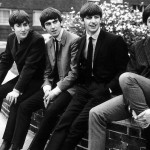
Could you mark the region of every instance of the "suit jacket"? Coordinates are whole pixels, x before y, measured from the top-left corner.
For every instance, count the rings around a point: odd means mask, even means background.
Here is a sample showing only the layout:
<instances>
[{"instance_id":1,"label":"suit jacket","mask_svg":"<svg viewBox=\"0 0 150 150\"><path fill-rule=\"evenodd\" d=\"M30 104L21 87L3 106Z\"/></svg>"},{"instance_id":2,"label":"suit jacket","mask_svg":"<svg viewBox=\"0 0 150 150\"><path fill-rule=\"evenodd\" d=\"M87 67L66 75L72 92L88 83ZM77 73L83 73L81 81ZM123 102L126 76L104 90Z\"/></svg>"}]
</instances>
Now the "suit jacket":
<instances>
[{"instance_id":1,"label":"suit jacket","mask_svg":"<svg viewBox=\"0 0 150 150\"><path fill-rule=\"evenodd\" d=\"M44 38L38 33L32 30L30 30L28 35L19 45L15 33L12 33L8 36L7 41L6 49L2 55L0 62L0 82L1 84L6 75L8 71L11 67L14 61L15 61L19 73L19 77L17 82L14 88L22 92L25 90L32 79L41 80L43 79L43 77L45 66L45 45Z\"/></svg>"},{"instance_id":2,"label":"suit jacket","mask_svg":"<svg viewBox=\"0 0 150 150\"><path fill-rule=\"evenodd\" d=\"M120 92L119 82L118 79L121 73L125 72L128 61L128 49L126 44L122 38L122 37L107 32L103 30L101 30L97 40L94 57L93 68L93 74L95 79L97 83L102 83L106 84L107 89L110 88L114 94ZM86 38L86 36L83 36L80 41L79 44L79 49L77 57L78 57L78 63L79 73L78 82L81 83L83 82L86 77L86 66L85 62L87 61L82 61L83 56L83 52L85 48Z\"/></svg>"},{"instance_id":3,"label":"suit jacket","mask_svg":"<svg viewBox=\"0 0 150 150\"><path fill-rule=\"evenodd\" d=\"M135 73L141 75L145 77L150 78L150 66L149 68L150 64L150 37L148 37L144 39L140 41L139 41L132 45L129 54L130 52L130 60L127 67L127 71Z\"/></svg>"},{"instance_id":4,"label":"suit jacket","mask_svg":"<svg viewBox=\"0 0 150 150\"><path fill-rule=\"evenodd\" d=\"M76 62L77 45L76 41L78 38L78 36L65 30L64 30L61 38L60 49L59 47L57 58L57 65L59 78L59 82L57 82L57 86L59 87L61 91L67 90L71 95L73 95L75 91L75 88L71 86L73 86L73 84L77 77L77 60ZM46 85L52 85L54 81L55 73L54 74L55 59L56 61L55 54L54 41L53 37L50 37L49 41L46 43L47 55L48 53L46 69L44 77L45 82L44 82L43 86Z\"/></svg>"}]
</instances>

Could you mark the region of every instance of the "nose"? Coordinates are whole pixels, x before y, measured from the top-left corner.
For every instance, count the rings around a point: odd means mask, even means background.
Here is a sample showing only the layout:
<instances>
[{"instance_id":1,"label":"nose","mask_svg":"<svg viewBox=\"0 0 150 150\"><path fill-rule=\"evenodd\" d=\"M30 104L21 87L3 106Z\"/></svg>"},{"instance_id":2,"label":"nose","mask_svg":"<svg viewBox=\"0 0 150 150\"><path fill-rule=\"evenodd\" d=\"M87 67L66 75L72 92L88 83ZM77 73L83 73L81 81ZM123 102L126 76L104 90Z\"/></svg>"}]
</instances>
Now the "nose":
<instances>
[{"instance_id":1,"label":"nose","mask_svg":"<svg viewBox=\"0 0 150 150\"><path fill-rule=\"evenodd\" d=\"M93 16L91 19L91 22L95 22L95 18Z\"/></svg>"},{"instance_id":2,"label":"nose","mask_svg":"<svg viewBox=\"0 0 150 150\"><path fill-rule=\"evenodd\" d=\"M24 31L25 29L25 27L23 26L21 26L21 30Z\"/></svg>"},{"instance_id":3,"label":"nose","mask_svg":"<svg viewBox=\"0 0 150 150\"><path fill-rule=\"evenodd\" d=\"M54 28L55 28L55 26L52 22L51 27Z\"/></svg>"}]
</instances>

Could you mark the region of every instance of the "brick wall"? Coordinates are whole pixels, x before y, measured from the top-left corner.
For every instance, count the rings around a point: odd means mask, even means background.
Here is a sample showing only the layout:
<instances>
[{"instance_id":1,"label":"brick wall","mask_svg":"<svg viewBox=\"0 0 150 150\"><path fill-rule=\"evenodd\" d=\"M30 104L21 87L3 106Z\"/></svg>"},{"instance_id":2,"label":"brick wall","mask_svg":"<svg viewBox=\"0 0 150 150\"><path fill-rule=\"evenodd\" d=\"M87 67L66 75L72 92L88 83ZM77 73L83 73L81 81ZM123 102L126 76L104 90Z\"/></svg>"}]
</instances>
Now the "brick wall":
<instances>
[{"instance_id":1,"label":"brick wall","mask_svg":"<svg viewBox=\"0 0 150 150\"><path fill-rule=\"evenodd\" d=\"M132 119L126 119L128 120L118 121L120 122L115 122L108 124L107 135L106 150L146 150L145 146L146 140L144 139L144 135L142 134L142 130L138 127ZM30 126L30 130L35 133L36 133L42 118L43 118L44 114L42 110L36 111L38 112L33 113L31 122ZM87 150L88 140L88 134L86 134L82 139L78 145L77 144L76 150ZM2 113L7 117L8 117L9 111L9 105L7 101L5 99L2 106Z\"/></svg>"}]
</instances>

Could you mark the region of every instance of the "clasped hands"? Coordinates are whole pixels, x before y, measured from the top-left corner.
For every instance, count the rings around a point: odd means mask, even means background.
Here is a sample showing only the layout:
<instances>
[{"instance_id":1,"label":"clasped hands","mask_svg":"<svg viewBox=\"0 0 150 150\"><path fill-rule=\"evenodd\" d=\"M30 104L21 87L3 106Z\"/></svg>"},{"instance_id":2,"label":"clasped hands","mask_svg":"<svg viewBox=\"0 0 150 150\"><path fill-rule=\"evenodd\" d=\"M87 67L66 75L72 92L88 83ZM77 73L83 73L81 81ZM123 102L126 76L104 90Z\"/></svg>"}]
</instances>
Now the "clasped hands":
<instances>
[{"instance_id":1,"label":"clasped hands","mask_svg":"<svg viewBox=\"0 0 150 150\"><path fill-rule=\"evenodd\" d=\"M147 109L138 115L136 114L134 110L132 110L132 115L136 123L142 128L147 128L150 124L150 109Z\"/></svg>"},{"instance_id":2,"label":"clasped hands","mask_svg":"<svg viewBox=\"0 0 150 150\"><path fill-rule=\"evenodd\" d=\"M52 91L54 90L46 90L43 98L44 100L44 104L45 108L47 108L48 104L53 101L53 100L57 95Z\"/></svg>"}]
</instances>

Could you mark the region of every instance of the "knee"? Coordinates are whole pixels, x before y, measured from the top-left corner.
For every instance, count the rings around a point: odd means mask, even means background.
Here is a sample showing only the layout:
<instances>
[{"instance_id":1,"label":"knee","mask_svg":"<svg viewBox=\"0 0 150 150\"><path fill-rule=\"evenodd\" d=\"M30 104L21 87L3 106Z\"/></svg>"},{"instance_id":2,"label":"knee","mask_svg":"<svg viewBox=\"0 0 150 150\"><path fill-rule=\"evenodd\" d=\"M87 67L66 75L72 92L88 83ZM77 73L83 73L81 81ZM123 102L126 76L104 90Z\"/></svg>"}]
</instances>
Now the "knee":
<instances>
[{"instance_id":1,"label":"knee","mask_svg":"<svg viewBox=\"0 0 150 150\"><path fill-rule=\"evenodd\" d=\"M127 72L125 74L124 72L121 76L120 74L119 81L120 87L123 88L127 86L125 85L129 85L127 84L131 82L132 74L133 73Z\"/></svg>"},{"instance_id":2,"label":"knee","mask_svg":"<svg viewBox=\"0 0 150 150\"><path fill-rule=\"evenodd\" d=\"M104 113L105 115L105 113L101 107L99 106L101 105L97 106L91 109L89 113L89 124L93 123L91 124L98 122L98 123L103 122L107 121L106 120L105 117Z\"/></svg>"}]
</instances>

